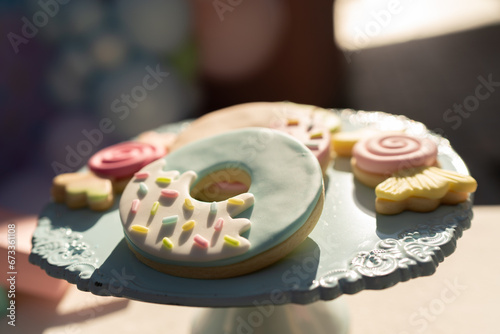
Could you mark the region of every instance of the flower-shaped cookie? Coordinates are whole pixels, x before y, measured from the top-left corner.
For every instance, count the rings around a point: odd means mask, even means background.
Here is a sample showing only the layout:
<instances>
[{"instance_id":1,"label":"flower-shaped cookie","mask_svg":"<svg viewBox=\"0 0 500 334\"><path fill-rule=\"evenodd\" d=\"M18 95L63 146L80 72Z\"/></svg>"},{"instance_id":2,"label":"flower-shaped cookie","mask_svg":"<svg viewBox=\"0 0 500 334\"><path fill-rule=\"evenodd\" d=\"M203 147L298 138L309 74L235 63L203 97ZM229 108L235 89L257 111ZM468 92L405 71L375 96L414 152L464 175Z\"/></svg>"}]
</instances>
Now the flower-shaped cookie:
<instances>
[{"instance_id":1,"label":"flower-shaped cookie","mask_svg":"<svg viewBox=\"0 0 500 334\"><path fill-rule=\"evenodd\" d=\"M110 180L98 177L92 173L86 172L84 173L72 173L60 174L53 179L52 194L55 201L60 203L64 203L70 208L75 209L87 207L95 211L103 211L108 209L112 206L114 197L113 193L112 184Z\"/></svg>"}]
</instances>

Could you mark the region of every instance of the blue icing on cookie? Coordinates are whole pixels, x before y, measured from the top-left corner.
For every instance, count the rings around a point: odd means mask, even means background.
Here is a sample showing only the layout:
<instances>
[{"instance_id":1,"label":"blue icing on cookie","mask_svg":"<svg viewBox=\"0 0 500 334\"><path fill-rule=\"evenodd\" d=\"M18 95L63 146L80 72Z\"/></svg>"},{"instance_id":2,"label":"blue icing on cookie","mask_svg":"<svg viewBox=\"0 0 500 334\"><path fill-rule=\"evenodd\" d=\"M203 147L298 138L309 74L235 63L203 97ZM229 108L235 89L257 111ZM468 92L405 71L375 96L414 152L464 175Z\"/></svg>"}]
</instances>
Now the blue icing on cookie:
<instances>
[{"instance_id":1,"label":"blue icing on cookie","mask_svg":"<svg viewBox=\"0 0 500 334\"><path fill-rule=\"evenodd\" d=\"M262 128L247 128L226 133L191 143L171 153L162 159L164 163L163 171L177 171L182 174L193 170L198 176L191 189L206 176L222 169L228 169L228 173L244 170L252 178L248 193L253 194L255 201L254 205L236 217L250 219L251 228L242 235L250 241L250 247L244 253L227 258L203 262L190 260L186 261L171 260L156 256L144 251L143 246L131 235L127 235L127 226L124 227L129 244L142 255L157 262L175 265L205 267L224 266L244 261L264 252L285 241L302 227L309 218L322 194L323 188L322 172L316 158L304 145L292 137L279 131ZM130 207L129 199L126 195L122 200L123 209L121 213L122 221L127 221L127 211ZM209 209L212 202L207 202ZM127 187L132 187L133 181Z\"/></svg>"}]
</instances>

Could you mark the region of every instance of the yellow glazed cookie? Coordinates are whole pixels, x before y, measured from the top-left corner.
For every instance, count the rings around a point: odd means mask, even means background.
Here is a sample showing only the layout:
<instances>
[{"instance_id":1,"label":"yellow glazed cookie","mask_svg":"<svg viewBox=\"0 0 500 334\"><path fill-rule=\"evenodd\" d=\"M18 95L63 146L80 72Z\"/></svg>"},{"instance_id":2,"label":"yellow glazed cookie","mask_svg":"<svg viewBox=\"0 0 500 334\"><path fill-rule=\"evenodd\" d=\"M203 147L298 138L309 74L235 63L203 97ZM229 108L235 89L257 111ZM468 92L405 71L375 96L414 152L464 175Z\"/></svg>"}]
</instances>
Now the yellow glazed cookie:
<instances>
[{"instance_id":1,"label":"yellow glazed cookie","mask_svg":"<svg viewBox=\"0 0 500 334\"><path fill-rule=\"evenodd\" d=\"M441 204L456 204L467 200L469 193L475 192L477 184L474 178L451 171L445 170L435 167L420 167L400 171L393 174L394 175L378 185L375 190L377 198L376 201L376 212L383 214L396 214L406 210L421 212L427 212L435 210Z\"/></svg>"}]
</instances>

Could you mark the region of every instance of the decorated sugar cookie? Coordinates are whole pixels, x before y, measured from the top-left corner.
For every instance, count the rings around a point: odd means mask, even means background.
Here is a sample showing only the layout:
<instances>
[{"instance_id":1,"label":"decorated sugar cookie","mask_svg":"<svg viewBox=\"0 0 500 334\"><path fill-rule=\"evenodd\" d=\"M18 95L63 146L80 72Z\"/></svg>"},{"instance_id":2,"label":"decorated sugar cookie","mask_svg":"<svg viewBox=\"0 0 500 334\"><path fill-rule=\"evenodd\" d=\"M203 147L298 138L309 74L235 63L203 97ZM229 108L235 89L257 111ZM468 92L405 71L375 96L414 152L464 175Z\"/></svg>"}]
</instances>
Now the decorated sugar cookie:
<instances>
[{"instance_id":1,"label":"decorated sugar cookie","mask_svg":"<svg viewBox=\"0 0 500 334\"><path fill-rule=\"evenodd\" d=\"M265 267L281 259L303 241L312 230L320 216L324 198L322 173L319 165L312 152L294 138L279 131L262 128L250 128L232 131L188 144L137 172L125 189L120 202L120 215L127 242L130 248L142 262L160 271L177 276L199 278L222 278L242 275ZM221 174L230 182L240 182L248 186L248 192L223 199L203 190L212 184L210 180L214 174L217 180Z\"/></svg>"},{"instance_id":2,"label":"decorated sugar cookie","mask_svg":"<svg viewBox=\"0 0 500 334\"><path fill-rule=\"evenodd\" d=\"M451 171L444 170L436 167L419 167L403 170L395 173L389 178L377 186L375 190L377 195L376 204L376 212L384 214L396 214L406 210L421 212L426 212L435 210L441 204L455 204L463 202L468 199L469 193L475 192L477 184L474 178Z\"/></svg>"},{"instance_id":3,"label":"decorated sugar cookie","mask_svg":"<svg viewBox=\"0 0 500 334\"><path fill-rule=\"evenodd\" d=\"M194 199L190 194L190 188L198 176L194 171L188 171L179 176L179 171L163 171L165 160L160 160L143 169L133 177L122 196L121 203L121 217L125 222L124 226L126 235L137 247L151 255L170 260L179 261L185 261L190 260L204 262L217 260L235 256L246 252L250 246L249 240L239 235L250 228L251 221L244 218L233 218L254 204L254 195L247 193L242 194L223 201L204 202Z\"/></svg>"},{"instance_id":4,"label":"decorated sugar cookie","mask_svg":"<svg viewBox=\"0 0 500 334\"><path fill-rule=\"evenodd\" d=\"M111 177L116 179L130 177L141 168L151 162L161 157L166 153L164 149L158 146L139 142L133 142L131 141L113 145L103 149L92 156L88 163L89 168L95 173L104 177Z\"/></svg>"},{"instance_id":5,"label":"decorated sugar cookie","mask_svg":"<svg viewBox=\"0 0 500 334\"><path fill-rule=\"evenodd\" d=\"M313 153L320 163L323 171L325 171L330 161L330 146L331 138L329 129L320 122L325 119L325 114L317 114L314 112L305 112L292 109L285 109L279 117L275 119L271 126L273 128L287 133L301 141Z\"/></svg>"},{"instance_id":6,"label":"decorated sugar cookie","mask_svg":"<svg viewBox=\"0 0 500 334\"><path fill-rule=\"evenodd\" d=\"M342 157L352 157L352 150L355 144L362 139L368 137L373 136L380 133L380 130L373 128L364 128L359 130L351 131L346 131L338 132L332 135L332 148L336 155Z\"/></svg>"},{"instance_id":7,"label":"decorated sugar cookie","mask_svg":"<svg viewBox=\"0 0 500 334\"><path fill-rule=\"evenodd\" d=\"M331 134L337 133L341 131L341 121L339 117L331 111L318 107L313 110L314 117L316 122L321 124L328 129Z\"/></svg>"},{"instance_id":8,"label":"decorated sugar cookie","mask_svg":"<svg viewBox=\"0 0 500 334\"><path fill-rule=\"evenodd\" d=\"M108 209L112 206L114 197L111 181L97 176L92 173L86 172L81 173L69 173L58 175L53 179L52 194L55 201L60 203L64 203L70 208L75 209L87 207L96 211L103 211Z\"/></svg>"},{"instance_id":9,"label":"decorated sugar cookie","mask_svg":"<svg viewBox=\"0 0 500 334\"><path fill-rule=\"evenodd\" d=\"M113 192L118 194L122 192L133 174L147 164L164 156L167 152L163 144L159 143L162 138L152 133L145 134L142 142L125 142L102 149L92 156L88 162L88 167L92 172L85 172L69 173L58 175L53 181L52 194L57 202L65 203L69 207L74 209L88 207L92 210L99 211L106 210L112 206L114 198Z\"/></svg>"},{"instance_id":10,"label":"decorated sugar cookie","mask_svg":"<svg viewBox=\"0 0 500 334\"><path fill-rule=\"evenodd\" d=\"M89 169L101 177L110 179L113 183L115 192L120 193L128 182L133 174L143 167L151 162L164 156L167 152L163 146L141 142L130 141L110 146L101 150L95 154L89 159L88 164Z\"/></svg>"},{"instance_id":11,"label":"decorated sugar cookie","mask_svg":"<svg viewBox=\"0 0 500 334\"><path fill-rule=\"evenodd\" d=\"M375 187L394 173L401 170L417 167L425 167L432 166L437 164L437 145L429 139L416 137L401 133L381 133L376 135L364 138L353 146L351 164L355 177L361 182L368 186Z\"/></svg>"},{"instance_id":12,"label":"decorated sugar cookie","mask_svg":"<svg viewBox=\"0 0 500 334\"><path fill-rule=\"evenodd\" d=\"M315 106L299 104L288 102L255 102L237 105L215 111L205 115L191 123L178 137L172 147L173 151L191 142L228 131L248 127L263 127L279 129L295 137L310 149L319 161L323 171L325 171L330 160L330 151L331 133L338 131L341 123L339 117L327 110Z\"/></svg>"},{"instance_id":13,"label":"decorated sugar cookie","mask_svg":"<svg viewBox=\"0 0 500 334\"><path fill-rule=\"evenodd\" d=\"M177 134L172 133L168 132L164 133L154 132L156 131L147 131L142 133L138 136L136 141L148 144L159 146L164 148L167 153L170 151L171 147L177 138Z\"/></svg>"}]
</instances>

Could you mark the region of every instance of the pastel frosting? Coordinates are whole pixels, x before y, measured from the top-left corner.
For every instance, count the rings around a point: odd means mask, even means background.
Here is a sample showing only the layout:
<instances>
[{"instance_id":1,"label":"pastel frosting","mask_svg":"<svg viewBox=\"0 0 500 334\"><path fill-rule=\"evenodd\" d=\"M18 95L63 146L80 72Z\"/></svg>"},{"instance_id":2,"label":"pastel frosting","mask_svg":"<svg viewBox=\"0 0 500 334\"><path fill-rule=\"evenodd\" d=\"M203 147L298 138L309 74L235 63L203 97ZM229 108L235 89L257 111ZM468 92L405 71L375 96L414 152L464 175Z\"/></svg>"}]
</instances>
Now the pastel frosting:
<instances>
[{"instance_id":1,"label":"pastel frosting","mask_svg":"<svg viewBox=\"0 0 500 334\"><path fill-rule=\"evenodd\" d=\"M431 166L436 163L437 155L437 146L430 139L414 137L406 134L382 133L377 135L361 139L358 143L355 144L352 151L352 155L356 160L357 167L365 171L378 174L391 174L400 170L414 167Z\"/></svg>"},{"instance_id":2,"label":"pastel frosting","mask_svg":"<svg viewBox=\"0 0 500 334\"><path fill-rule=\"evenodd\" d=\"M167 152L170 151L170 148L173 144L177 138L177 134L169 132L164 133L160 133L155 131L147 131L142 133L137 137L136 141L150 144L158 146L164 147Z\"/></svg>"},{"instance_id":3,"label":"pastel frosting","mask_svg":"<svg viewBox=\"0 0 500 334\"><path fill-rule=\"evenodd\" d=\"M219 253L215 252L209 257L204 256L208 251L200 252L198 242L203 245L207 240L211 246L212 238L219 226L216 219L212 222L208 222L208 215L212 204L195 200L179 190L188 188L178 187L168 195L176 197L184 206L180 213L166 213L156 185L146 182L148 200L141 199L137 212L143 207L146 219L130 221L129 214L133 209L131 203L140 196L140 181L133 180L126 188L120 202L120 215L129 244L140 254L155 261L166 264L198 266L202 267L223 266L243 261L268 250L283 242L300 229L307 221L319 200L323 191L322 171L314 155L301 142L286 134L275 130L263 128L247 128L229 132L194 142L176 150L151 166L147 166L143 172L151 172L149 168L157 168L160 163L164 164L158 177L166 177L172 173L169 180L173 184L179 174L188 181L181 181L185 185L192 181L191 190L201 180L215 172L226 170L229 174L243 171L250 175L251 181L248 193L236 196L236 201L229 200L215 203L218 212L229 208L227 219L234 219L242 224L235 226L235 231L226 233L224 229L230 224L225 221L222 225L222 230L218 238L225 238ZM145 239L152 241L146 251L129 230L133 224L153 229L152 224L159 224L160 220L176 215L181 219L189 219L183 211L193 206L195 212L203 206L201 218L195 219L195 226L190 228L202 227L207 230L195 230L184 237L194 251L170 258L159 255L166 234L155 233ZM231 212L230 203L245 202L243 209L251 205L247 202L253 194L254 205L240 213ZM154 208L154 202L159 202L154 216L159 218L149 219ZM241 248L230 245L233 241L240 241ZM174 250L177 238L170 238ZM174 228L185 226L183 221ZM194 240L198 234L203 239ZM150 252L151 247L160 251ZM238 233L245 231L239 238ZM189 204L185 205L187 197ZM194 175L198 176L194 182Z\"/></svg>"},{"instance_id":4,"label":"pastel frosting","mask_svg":"<svg viewBox=\"0 0 500 334\"><path fill-rule=\"evenodd\" d=\"M327 127L323 125L322 121L325 119L325 115L314 112L314 109L309 112L304 112L303 110L285 109L280 117L274 120L271 127L287 133L301 141L307 147L308 147L320 162L324 161L324 159L329 159L331 136L330 132Z\"/></svg>"},{"instance_id":5,"label":"pastel frosting","mask_svg":"<svg viewBox=\"0 0 500 334\"><path fill-rule=\"evenodd\" d=\"M347 157L352 156L352 150L355 144L363 138L372 136L380 133L380 130L373 128L364 128L351 131L343 131L332 134L332 140L331 140L334 151L336 152L338 156Z\"/></svg>"},{"instance_id":6,"label":"pastel frosting","mask_svg":"<svg viewBox=\"0 0 500 334\"><path fill-rule=\"evenodd\" d=\"M435 167L420 167L400 171L377 186L375 191L378 198L395 201L401 201L411 197L416 197L430 199L439 199L444 197L447 193L451 191L459 193L471 193L475 191L477 187L475 179L468 175L464 175L453 171L445 170Z\"/></svg>"},{"instance_id":7,"label":"pastel frosting","mask_svg":"<svg viewBox=\"0 0 500 334\"><path fill-rule=\"evenodd\" d=\"M67 206L73 208L79 208L87 206L94 210L104 210L109 208L112 204L114 196L111 181L107 179L101 178L89 172L83 172L81 173L66 173L58 175L53 180L52 195L55 201L62 203L66 202Z\"/></svg>"},{"instance_id":8,"label":"pastel frosting","mask_svg":"<svg viewBox=\"0 0 500 334\"><path fill-rule=\"evenodd\" d=\"M162 157L167 153L164 147L160 145L155 145L147 143L130 141L110 146L101 150L95 154L88 160L88 168L98 175L111 178L123 178L132 176L136 172L149 163Z\"/></svg>"},{"instance_id":9,"label":"pastel frosting","mask_svg":"<svg viewBox=\"0 0 500 334\"><path fill-rule=\"evenodd\" d=\"M295 137L306 145L313 152L320 162L329 158L329 152L331 133L340 129L340 119L334 114L316 106L286 102L253 102L233 106L215 111L207 114L192 122L189 127L180 134L171 149L175 150L191 142L228 131L248 127L266 127L279 129Z\"/></svg>"}]
</instances>

